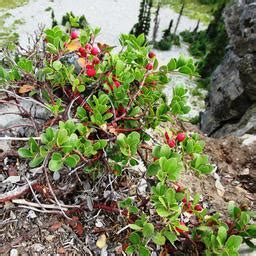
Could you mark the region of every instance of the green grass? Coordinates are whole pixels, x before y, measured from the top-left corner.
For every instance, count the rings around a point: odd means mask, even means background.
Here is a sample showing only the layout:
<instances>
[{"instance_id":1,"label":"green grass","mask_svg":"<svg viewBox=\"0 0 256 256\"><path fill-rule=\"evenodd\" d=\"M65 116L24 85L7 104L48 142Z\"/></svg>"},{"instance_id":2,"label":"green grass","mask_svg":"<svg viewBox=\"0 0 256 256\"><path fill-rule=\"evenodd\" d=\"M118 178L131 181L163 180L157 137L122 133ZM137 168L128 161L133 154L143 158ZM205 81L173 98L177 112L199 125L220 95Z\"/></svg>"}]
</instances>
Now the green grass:
<instances>
[{"instance_id":1,"label":"green grass","mask_svg":"<svg viewBox=\"0 0 256 256\"><path fill-rule=\"evenodd\" d=\"M6 46L9 43L17 41L18 37L18 34L14 32L15 30L16 25L22 24L24 21L20 19L18 19L14 20L10 26L5 26L5 21L12 16L8 11L11 9L24 5L28 3L28 0L0 0L0 47Z\"/></svg>"},{"instance_id":2,"label":"green grass","mask_svg":"<svg viewBox=\"0 0 256 256\"><path fill-rule=\"evenodd\" d=\"M27 0L0 0L0 10L3 9L9 9L14 8L25 4L29 1Z\"/></svg>"},{"instance_id":3,"label":"green grass","mask_svg":"<svg viewBox=\"0 0 256 256\"><path fill-rule=\"evenodd\" d=\"M217 4L202 4L197 0L184 0L185 2L185 6L183 14L188 17L194 19L200 19L201 22L207 25L211 20L212 18L212 12L215 8ZM169 5L174 11L178 13L180 10L182 6L183 0L160 0L162 6Z\"/></svg>"}]
</instances>

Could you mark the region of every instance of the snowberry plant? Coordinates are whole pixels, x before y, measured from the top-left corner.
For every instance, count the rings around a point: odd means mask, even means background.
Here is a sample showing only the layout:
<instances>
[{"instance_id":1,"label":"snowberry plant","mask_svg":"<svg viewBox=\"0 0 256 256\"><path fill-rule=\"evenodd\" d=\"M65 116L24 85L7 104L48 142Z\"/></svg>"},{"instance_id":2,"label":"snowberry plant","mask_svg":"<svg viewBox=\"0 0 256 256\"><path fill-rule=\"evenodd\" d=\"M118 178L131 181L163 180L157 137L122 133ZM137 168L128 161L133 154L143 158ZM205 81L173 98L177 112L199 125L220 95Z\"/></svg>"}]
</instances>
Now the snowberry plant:
<instances>
[{"instance_id":1,"label":"snowberry plant","mask_svg":"<svg viewBox=\"0 0 256 256\"><path fill-rule=\"evenodd\" d=\"M151 188L143 204L135 198L126 198L118 204L123 217L129 227L127 237L123 244L123 249L127 254L142 255L150 255L151 252L159 250L165 253L187 252L186 246L190 246L189 254L203 252L207 255L238 255L237 250L243 241L251 245L251 238L256 236L256 227L250 222L251 215L234 206L231 210L233 218L229 225L216 214L211 216L201 203L199 194L192 198L188 191L178 185L179 178L182 172L193 170L199 175L212 173L213 169L207 156L203 155L204 143L198 134L185 132L178 128L176 120L179 116L190 112L186 103L187 91L184 86L173 87L173 97L169 105L161 88L171 82L172 74L180 74L192 77L197 75L193 60L184 58L172 59L165 65L160 66L155 54L145 40L145 36L121 35L119 51L110 46L96 42L96 38L100 30L87 27L82 30L72 29L68 34L57 26L44 31L43 48L37 52L37 58L16 57L16 63L11 62L8 72L0 68L0 81L9 84L19 84L22 89L27 79L35 85L30 93L30 97L37 97L52 113L52 119L45 124L38 142L31 137L26 147L19 149L20 157L29 159L29 166L32 168L43 165L51 172L60 172L65 168L71 171L81 169L89 175L95 172L102 173L106 170L114 175L122 175L124 169L132 168L142 159L147 169L145 174ZM173 125L173 129L167 129L162 134L162 144L156 143L148 131L154 129L162 122L168 122Z\"/></svg>"}]
</instances>

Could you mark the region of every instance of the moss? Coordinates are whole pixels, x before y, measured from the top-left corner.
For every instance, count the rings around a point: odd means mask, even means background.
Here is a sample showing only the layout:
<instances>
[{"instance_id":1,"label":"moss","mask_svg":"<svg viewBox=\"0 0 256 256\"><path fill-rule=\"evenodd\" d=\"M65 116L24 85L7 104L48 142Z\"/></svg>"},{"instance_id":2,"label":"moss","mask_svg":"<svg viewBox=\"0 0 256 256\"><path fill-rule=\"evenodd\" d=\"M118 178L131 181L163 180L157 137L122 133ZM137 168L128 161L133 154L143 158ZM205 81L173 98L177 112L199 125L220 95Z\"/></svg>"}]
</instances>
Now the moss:
<instances>
[{"instance_id":1,"label":"moss","mask_svg":"<svg viewBox=\"0 0 256 256\"><path fill-rule=\"evenodd\" d=\"M219 1L214 1L207 3L207 4L200 0L161 0L161 5L170 5L170 6L174 11L178 13L180 10L183 2L185 2L185 6L184 10L183 15L187 16L193 19L200 19L201 23L208 24L212 19L212 13L215 9L218 3L217 2Z\"/></svg>"},{"instance_id":2,"label":"moss","mask_svg":"<svg viewBox=\"0 0 256 256\"><path fill-rule=\"evenodd\" d=\"M7 26L5 26L5 21L12 16L8 11L8 10L24 5L28 3L28 0L3 0L0 3L0 47L3 47L10 43L16 42L18 39L18 34L14 32L17 25L23 24L25 20L19 19L17 19L13 21L11 25Z\"/></svg>"},{"instance_id":3,"label":"moss","mask_svg":"<svg viewBox=\"0 0 256 256\"><path fill-rule=\"evenodd\" d=\"M4 1L0 1L0 9L10 9L15 8L19 6L21 6L29 2L27 1L29 0L2 0Z\"/></svg>"}]
</instances>

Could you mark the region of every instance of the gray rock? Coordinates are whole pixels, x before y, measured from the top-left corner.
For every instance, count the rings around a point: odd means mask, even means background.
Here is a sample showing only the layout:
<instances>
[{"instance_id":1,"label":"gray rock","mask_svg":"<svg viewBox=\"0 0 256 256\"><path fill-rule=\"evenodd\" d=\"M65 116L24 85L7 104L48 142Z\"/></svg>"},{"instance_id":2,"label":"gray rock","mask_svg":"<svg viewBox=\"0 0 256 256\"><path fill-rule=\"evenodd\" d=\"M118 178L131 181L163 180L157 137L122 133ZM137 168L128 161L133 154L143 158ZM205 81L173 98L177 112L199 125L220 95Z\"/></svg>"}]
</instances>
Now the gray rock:
<instances>
[{"instance_id":1,"label":"gray rock","mask_svg":"<svg viewBox=\"0 0 256 256\"><path fill-rule=\"evenodd\" d=\"M23 127L22 125L31 124L32 124L31 119L26 116L24 116L20 115L21 112L18 106L9 104L1 104L0 107L0 129L7 129L13 126L17 126L21 125L21 126L22 127L17 127L16 131L21 135L19 136L33 136L35 131L33 127ZM44 122L50 118L51 113L47 109L42 107L35 103L25 100L19 100L19 104L21 107L22 113L24 109L32 118L35 122L39 123L39 124ZM5 147L6 150L7 145L2 145L0 148ZM2 133L6 135L6 130ZM15 103L14 101L10 101L11 104L11 102Z\"/></svg>"},{"instance_id":2,"label":"gray rock","mask_svg":"<svg viewBox=\"0 0 256 256\"><path fill-rule=\"evenodd\" d=\"M67 54L60 58L60 60L61 62L66 64L73 65L75 69L75 73L79 74L80 73L82 69L78 62L79 57L75 52L71 52Z\"/></svg>"},{"instance_id":3,"label":"gray rock","mask_svg":"<svg viewBox=\"0 0 256 256\"><path fill-rule=\"evenodd\" d=\"M254 133L256 130L256 111L255 107L256 101L256 1L236 0L234 4L225 10L224 15L227 32L230 40L230 47L221 64L217 67L212 76L211 85L211 89L208 96L206 104L206 111L201 114L201 127L202 131L213 137L219 137L231 134L240 136L246 133Z\"/></svg>"}]
</instances>

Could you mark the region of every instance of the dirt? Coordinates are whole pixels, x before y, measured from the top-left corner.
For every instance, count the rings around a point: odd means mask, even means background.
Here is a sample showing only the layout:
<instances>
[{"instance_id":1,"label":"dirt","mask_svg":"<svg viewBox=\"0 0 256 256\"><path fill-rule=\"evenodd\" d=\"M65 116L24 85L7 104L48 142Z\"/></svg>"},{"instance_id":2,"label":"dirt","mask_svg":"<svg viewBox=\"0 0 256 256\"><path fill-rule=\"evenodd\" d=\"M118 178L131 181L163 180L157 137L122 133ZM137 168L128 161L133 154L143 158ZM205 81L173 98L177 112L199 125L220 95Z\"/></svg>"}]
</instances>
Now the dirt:
<instances>
[{"instance_id":1,"label":"dirt","mask_svg":"<svg viewBox=\"0 0 256 256\"><path fill-rule=\"evenodd\" d=\"M204 200L208 202L210 208L215 211L219 211L226 215L228 203L230 201L234 201L239 205L249 209L256 209L256 149L256 144L255 142L249 145L243 145L243 139L231 136L219 139L210 138L205 136L201 133L201 135L206 142L205 153L210 156L210 159L212 163L216 164L216 171L213 175L203 176L199 176L192 172L183 174L180 182L184 187L188 187L194 193L199 193L204 195ZM200 132L195 126L188 125L187 130Z\"/></svg>"}]
</instances>

